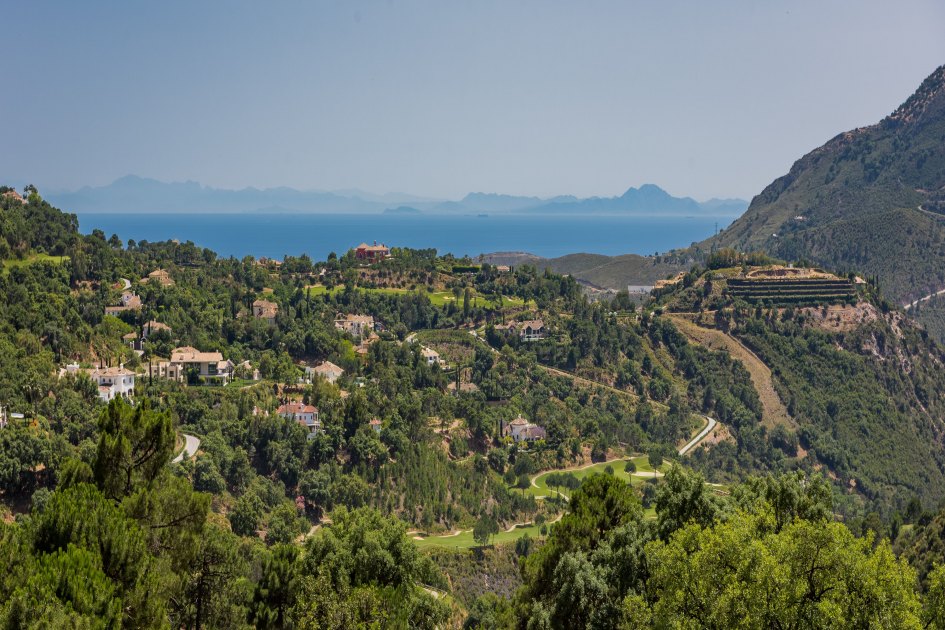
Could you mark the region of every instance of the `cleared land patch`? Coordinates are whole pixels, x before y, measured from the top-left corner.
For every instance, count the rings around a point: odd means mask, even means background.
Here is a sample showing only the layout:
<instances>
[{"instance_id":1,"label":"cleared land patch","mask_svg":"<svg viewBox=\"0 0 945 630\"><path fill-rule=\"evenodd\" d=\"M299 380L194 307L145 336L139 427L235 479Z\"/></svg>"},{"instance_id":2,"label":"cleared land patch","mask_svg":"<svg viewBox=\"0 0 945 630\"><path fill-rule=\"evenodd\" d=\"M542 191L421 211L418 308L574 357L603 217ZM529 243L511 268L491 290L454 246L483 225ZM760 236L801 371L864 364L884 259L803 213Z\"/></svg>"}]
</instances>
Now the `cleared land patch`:
<instances>
[{"instance_id":1,"label":"cleared land patch","mask_svg":"<svg viewBox=\"0 0 945 630\"><path fill-rule=\"evenodd\" d=\"M759 396L763 410L763 423L768 429L781 424L792 429L796 428L796 424L775 390L770 369L760 359L757 355L736 339L717 329L701 327L692 320L690 315L668 314L673 323L691 340L711 350L726 350L734 358L740 361L749 372L753 384Z\"/></svg>"}]
</instances>

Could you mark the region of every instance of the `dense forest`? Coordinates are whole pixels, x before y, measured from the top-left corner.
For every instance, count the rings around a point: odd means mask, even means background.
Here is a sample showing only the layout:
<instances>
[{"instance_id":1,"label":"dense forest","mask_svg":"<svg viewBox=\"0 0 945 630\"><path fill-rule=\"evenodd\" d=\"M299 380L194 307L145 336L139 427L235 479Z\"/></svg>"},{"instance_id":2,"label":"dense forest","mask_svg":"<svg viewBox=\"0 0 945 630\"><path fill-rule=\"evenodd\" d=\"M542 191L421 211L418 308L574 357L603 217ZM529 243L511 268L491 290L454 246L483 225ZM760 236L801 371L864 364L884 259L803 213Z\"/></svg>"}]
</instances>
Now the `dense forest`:
<instances>
[{"instance_id":1,"label":"dense forest","mask_svg":"<svg viewBox=\"0 0 945 630\"><path fill-rule=\"evenodd\" d=\"M882 299L873 284L830 304L749 302L725 289L725 276L775 263L764 257L711 257L641 307L625 292L592 302L574 279L524 265L507 269L425 250L393 249L385 259L367 262L350 250L317 262L303 255L278 261L224 258L191 243L127 241L98 232L78 234L76 217L52 208L32 186L25 195L0 195L0 494L0 615L6 627L530 627L676 627L941 626L945 613L945 575L936 567L943 477L941 352L925 333ZM680 313L694 326L743 345L770 369L773 393L760 391L752 365L679 326ZM175 379L157 368L190 351L225 357L228 378L217 382L194 366ZM110 369L134 378L133 390L112 398L98 375ZM721 423L689 455L677 452L702 429L708 416ZM782 401L792 422L773 424L767 416L772 394ZM285 411L295 403L319 415L315 429ZM354 334L343 326L347 315L370 316L373 325ZM329 380L312 369L329 363L340 372ZM185 436L200 441L196 452L185 451ZM522 333L526 325L542 329L533 338Z\"/></svg>"}]
</instances>

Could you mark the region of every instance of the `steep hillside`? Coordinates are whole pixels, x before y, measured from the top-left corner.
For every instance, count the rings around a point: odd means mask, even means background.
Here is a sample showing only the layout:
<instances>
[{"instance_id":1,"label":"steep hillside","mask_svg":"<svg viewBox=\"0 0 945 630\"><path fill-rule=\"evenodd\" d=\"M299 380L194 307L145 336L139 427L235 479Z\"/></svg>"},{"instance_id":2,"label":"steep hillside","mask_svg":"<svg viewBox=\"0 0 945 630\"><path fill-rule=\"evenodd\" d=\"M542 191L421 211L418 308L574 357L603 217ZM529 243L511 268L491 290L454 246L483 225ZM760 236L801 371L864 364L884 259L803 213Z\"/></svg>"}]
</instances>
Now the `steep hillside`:
<instances>
[{"instance_id":1,"label":"steep hillside","mask_svg":"<svg viewBox=\"0 0 945 630\"><path fill-rule=\"evenodd\" d=\"M754 198L746 213L720 235L701 244L704 251L714 246L729 246L744 250L762 250L786 260L807 259L834 269L853 269L878 278L885 294L901 304L945 287L945 65L937 69L901 107L877 124L843 133L798 160L787 174L772 183Z\"/></svg>"},{"instance_id":2,"label":"steep hillside","mask_svg":"<svg viewBox=\"0 0 945 630\"><path fill-rule=\"evenodd\" d=\"M845 491L870 499L874 510L902 510L911 498L918 497L928 505L942 500L945 481L945 375L942 370L945 355L927 334L882 299L870 285L815 270L770 266L764 267L728 267L687 275L678 284L665 289L659 297L670 318L679 323L678 311L699 328L718 331L746 349L767 368L773 389L788 417L778 426L771 411L766 440L805 467L824 468ZM735 427L739 447L750 452L757 448L750 433ZM723 462L721 453L705 453L708 468ZM750 371L758 372L758 366L740 359Z\"/></svg>"}]
</instances>

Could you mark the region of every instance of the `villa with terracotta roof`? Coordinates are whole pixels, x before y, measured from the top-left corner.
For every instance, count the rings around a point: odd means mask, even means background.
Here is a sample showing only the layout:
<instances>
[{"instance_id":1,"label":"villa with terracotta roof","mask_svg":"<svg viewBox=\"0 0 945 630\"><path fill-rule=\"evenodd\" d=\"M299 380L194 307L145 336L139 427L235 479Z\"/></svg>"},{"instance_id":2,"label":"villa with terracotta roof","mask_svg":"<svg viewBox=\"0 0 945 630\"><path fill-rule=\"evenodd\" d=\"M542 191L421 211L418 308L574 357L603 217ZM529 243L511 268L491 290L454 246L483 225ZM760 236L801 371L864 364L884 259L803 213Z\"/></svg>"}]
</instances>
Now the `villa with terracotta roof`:
<instances>
[{"instance_id":1,"label":"villa with terracotta roof","mask_svg":"<svg viewBox=\"0 0 945 630\"><path fill-rule=\"evenodd\" d=\"M343 317L337 318L334 323L336 328L354 336L363 337L367 333L373 333L375 326L375 322L373 316L365 315L348 314Z\"/></svg>"},{"instance_id":2,"label":"villa with terracotta roof","mask_svg":"<svg viewBox=\"0 0 945 630\"><path fill-rule=\"evenodd\" d=\"M155 282L165 287L172 286L174 285L174 281L166 270L162 269L157 269L149 273L147 277L141 279L141 283L146 284L151 282Z\"/></svg>"},{"instance_id":3,"label":"villa with terracotta roof","mask_svg":"<svg viewBox=\"0 0 945 630\"><path fill-rule=\"evenodd\" d=\"M355 349L356 354L363 357L368 354L370 345L378 341L380 338L376 333L370 332L359 344Z\"/></svg>"},{"instance_id":4,"label":"villa with terracotta roof","mask_svg":"<svg viewBox=\"0 0 945 630\"><path fill-rule=\"evenodd\" d=\"M277 303L260 299L256 299L252 305L252 313L255 318L265 320L270 324L274 323L279 307Z\"/></svg>"},{"instance_id":5,"label":"villa with terracotta roof","mask_svg":"<svg viewBox=\"0 0 945 630\"><path fill-rule=\"evenodd\" d=\"M318 409L311 405L306 405L300 402L292 402L282 405L277 409L277 413L288 420L294 420L304 427L308 429L308 439L312 439L321 429Z\"/></svg>"},{"instance_id":6,"label":"villa with terracotta roof","mask_svg":"<svg viewBox=\"0 0 945 630\"><path fill-rule=\"evenodd\" d=\"M421 356L426 362L428 366L438 365L442 366L445 365L445 361L440 357L439 353L425 346L421 348Z\"/></svg>"},{"instance_id":7,"label":"villa with terracotta roof","mask_svg":"<svg viewBox=\"0 0 945 630\"><path fill-rule=\"evenodd\" d=\"M21 204L25 203L26 199L22 196L15 190L9 190L11 191L4 192L2 196L5 199L10 199L15 201Z\"/></svg>"},{"instance_id":8,"label":"villa with terracotta roof","mask_svg":"<svg viewBox=\"0 0 945 630\"><path fill-rule=\"evenodd\" d=\"M376 432L374 433L380 433L382 429L382 421L376 417L375 417L370 420L369 424L370 428Z\"/></svg>"},{"instance_id":9,"label":"villa with terracotta roof","mask_svg":"<svg viewBox=\"0 0 945 630\"><path fill-rule=\"evenodd\" d=\"M376 240L373 245L362 243L355 248L355 258L371 262L382 260L388 258L391 254L389 248L383 244L378 245Z\"/></svg>"}]
</instances>

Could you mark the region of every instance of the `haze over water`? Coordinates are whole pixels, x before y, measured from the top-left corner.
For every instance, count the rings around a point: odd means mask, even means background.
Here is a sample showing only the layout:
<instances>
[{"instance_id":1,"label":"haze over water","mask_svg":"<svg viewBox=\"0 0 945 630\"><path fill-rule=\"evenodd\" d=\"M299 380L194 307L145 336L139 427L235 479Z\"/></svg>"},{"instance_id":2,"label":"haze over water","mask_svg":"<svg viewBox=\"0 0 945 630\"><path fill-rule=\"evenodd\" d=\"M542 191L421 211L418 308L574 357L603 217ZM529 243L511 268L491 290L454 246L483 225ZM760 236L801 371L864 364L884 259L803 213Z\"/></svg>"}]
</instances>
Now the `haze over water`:
<instances>
[{"instance_id":1,"label":"haze over water","mask_svg":"<svg viewBox=\"0 0 945 630\"><path fill-rule=\"evenodd\" d=\"M342 253L362 242L378 241L393 247L432 248L459 256L506 251L524 251L544 257L552 257L581 252L611 255L632 253L651 254L690 245L728 226L733 217L598 216L492 215L488 216L285 214L99 214L85 213L79 215L80 230L85 234L99 228L108 236L115 233L126 243L129 239L155 241L176 239L212 249L223 257L249 255L275 258L306 253L316 260L324 260L330 252Z\"/></svg>"}]
</instances>

